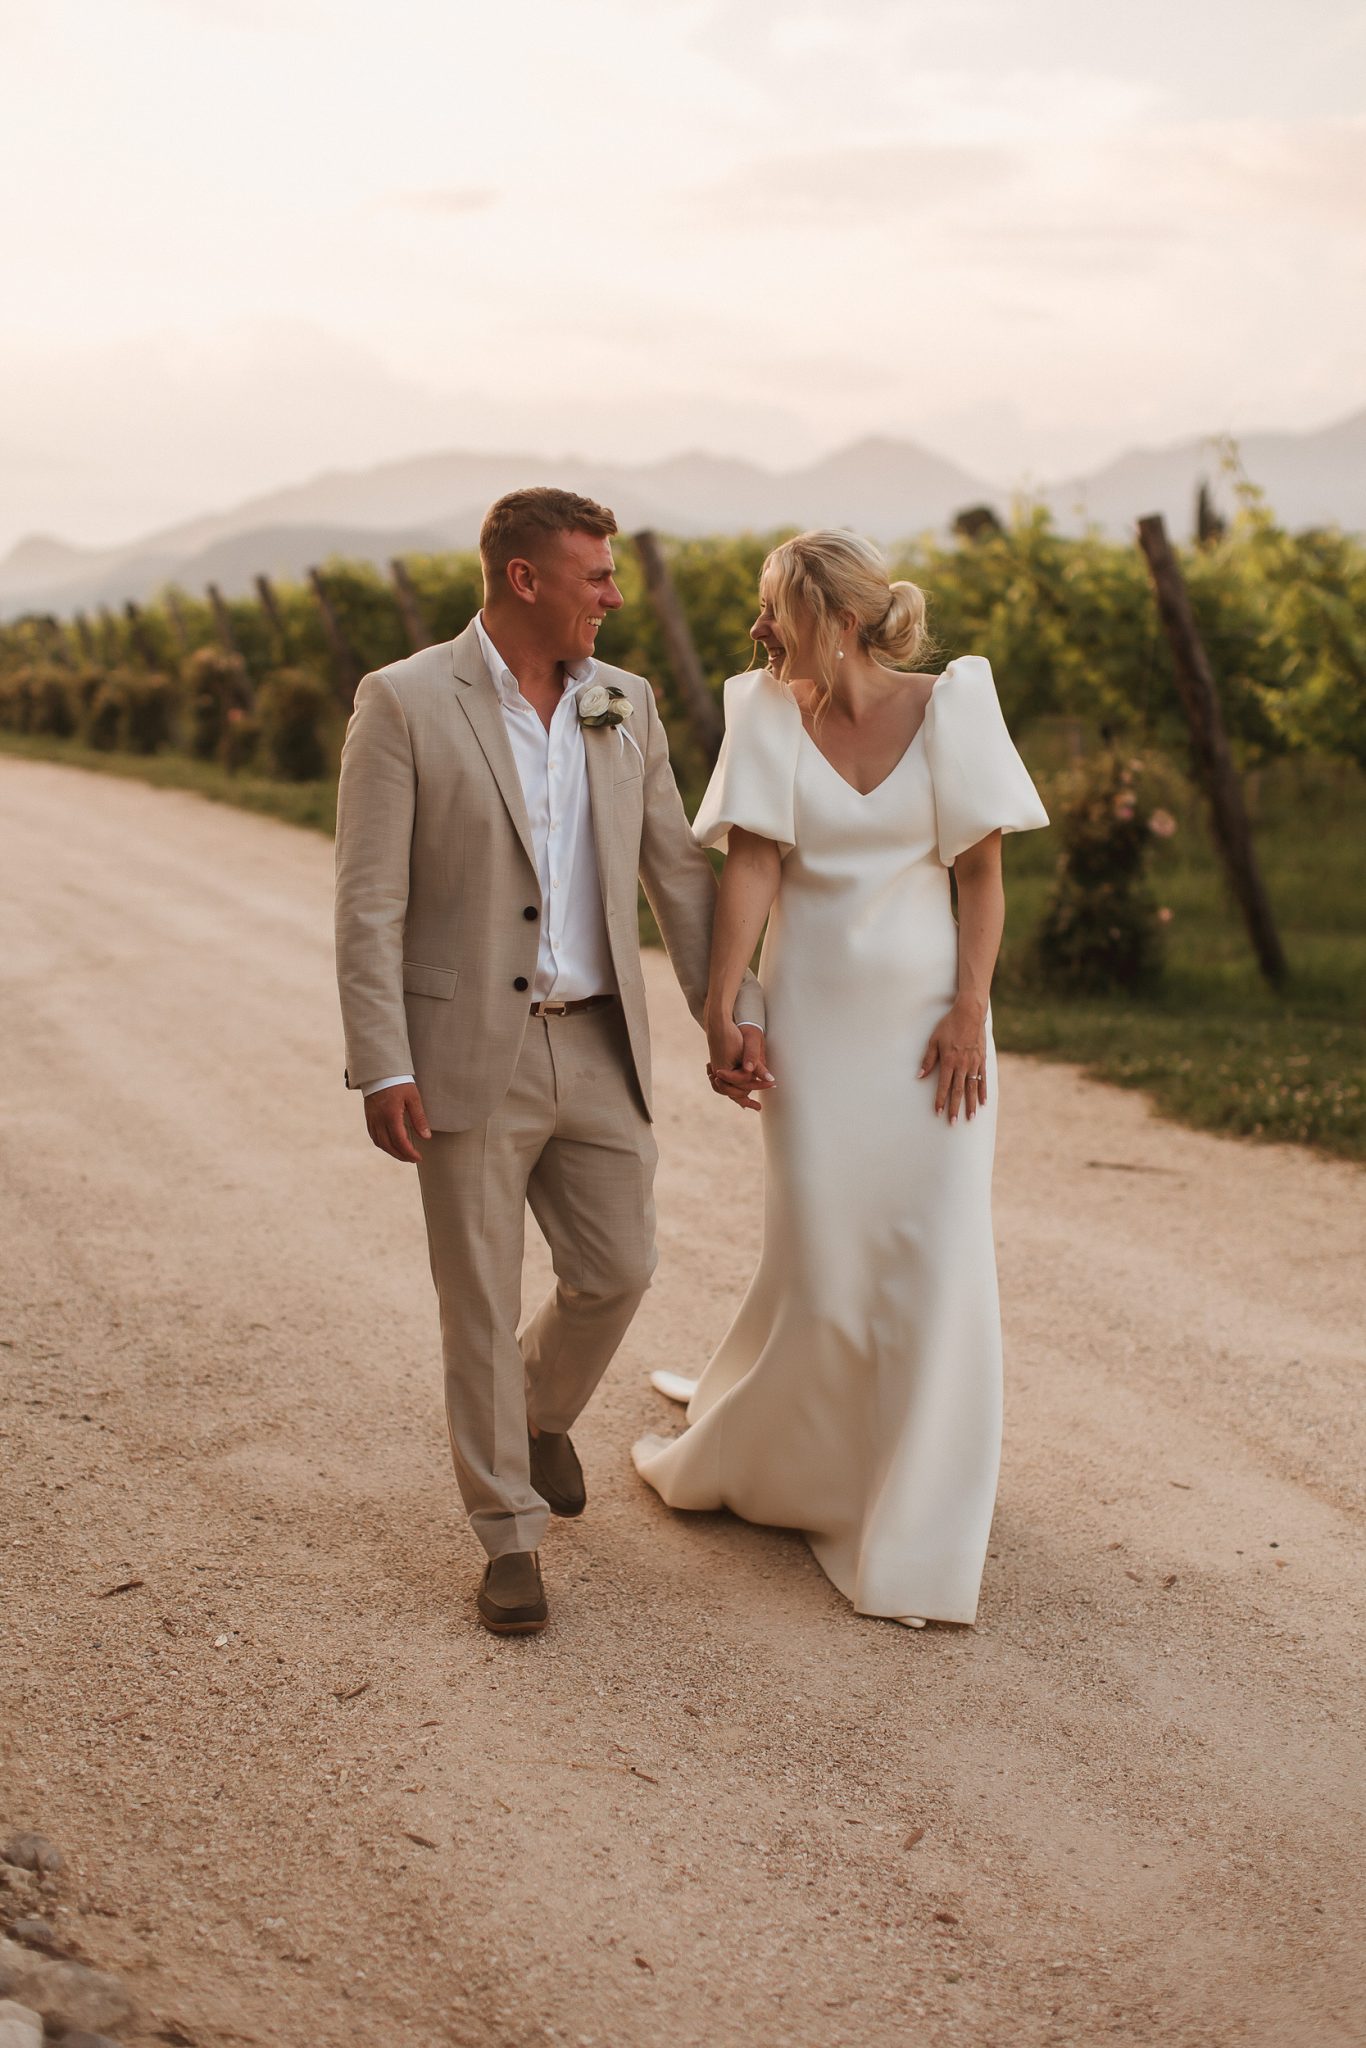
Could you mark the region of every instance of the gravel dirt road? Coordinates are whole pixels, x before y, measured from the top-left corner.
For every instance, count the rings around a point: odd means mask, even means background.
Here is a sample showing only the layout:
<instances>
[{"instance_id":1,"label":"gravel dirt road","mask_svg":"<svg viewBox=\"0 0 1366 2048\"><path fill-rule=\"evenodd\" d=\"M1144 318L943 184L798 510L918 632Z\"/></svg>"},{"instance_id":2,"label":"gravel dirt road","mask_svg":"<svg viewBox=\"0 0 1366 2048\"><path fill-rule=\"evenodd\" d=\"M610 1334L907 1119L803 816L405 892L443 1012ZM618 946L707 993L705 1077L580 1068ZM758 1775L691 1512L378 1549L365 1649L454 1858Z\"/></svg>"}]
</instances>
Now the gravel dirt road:
<instances>
[{"instance_id":1,"label":"gravel dirt road","mask_svg":"<svg viewBox=\"0 0 1366 2048\"><path fill-rule=\"evenodd\" d=\"M591 1494L583 1521L553 1526L544 1557L554 1620L539 1639L493 1642L473 1620L479 1554L462 1527L440 1420L436 1325L414 1177L367 1147L358 1100L343 1091L330 958L330 848L324 840L179 794L0 759L0 1187L4 1738L0 1828L39 1827L67 1852L56 1925L87 1959L122 1974L144 2012L129 2042L600 2047L1027 2048L1050 2043L1343 2048L1361 2042L1366 1989L1352 1909L1363 1841L1352 1717L1360 1654L1362 1177L1346 1165L1199 1136L1152 1120L1142 1101L1045 1065L1005 1062L997 1211L1007 1343L1007 1448L979 1627L915 1632L851 1616L794 1535L668 1513L630 1470L631 1438L672 1415L645 1384L649 1366L695 1371L726 1324L757 1254L759 1129L706 1092L700 1041L659 958L648 963L659 1045L659 1279L579 1433ZM536 1240L527 1299L547 1277Z\"/></svg>"}]
</instances>

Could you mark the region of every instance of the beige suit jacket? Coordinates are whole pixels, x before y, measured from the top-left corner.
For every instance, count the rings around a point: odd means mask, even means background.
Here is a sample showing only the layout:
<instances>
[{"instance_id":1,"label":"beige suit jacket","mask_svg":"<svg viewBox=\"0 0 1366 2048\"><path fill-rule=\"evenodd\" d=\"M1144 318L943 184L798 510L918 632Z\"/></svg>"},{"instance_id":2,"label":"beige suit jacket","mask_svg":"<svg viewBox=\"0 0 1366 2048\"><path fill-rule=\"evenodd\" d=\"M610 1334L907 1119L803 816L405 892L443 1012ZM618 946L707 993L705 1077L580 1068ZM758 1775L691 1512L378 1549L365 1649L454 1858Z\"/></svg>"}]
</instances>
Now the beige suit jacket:
<instances>
[{"instance_id":1,"label":"beige suit jacket","mask_svg":"<svg viewBox=\"0 0 1366 2048\"><path fill-rule=\"evenodd\" d=\"M363 677L342 753L336 836L336 955L349 1087L397 1074L414 1073L432 1129L460 1131L485 1120L507 1093L527 1029L542 907L529 821L499 699L470 625L457 637ZM637 880L641 880L693 1016L702 1021L717 886L710 865L692 836L669 764L667 740L648 681L598 661L596 679L618 686L631 699L634 746L609 727L583 730L593 829L610 948L642 1102L651 1109L650 1043L637 926ZM763 1022L762 993L748 976L740 998L748 1021Z\"/></svg>"}]
</instances>

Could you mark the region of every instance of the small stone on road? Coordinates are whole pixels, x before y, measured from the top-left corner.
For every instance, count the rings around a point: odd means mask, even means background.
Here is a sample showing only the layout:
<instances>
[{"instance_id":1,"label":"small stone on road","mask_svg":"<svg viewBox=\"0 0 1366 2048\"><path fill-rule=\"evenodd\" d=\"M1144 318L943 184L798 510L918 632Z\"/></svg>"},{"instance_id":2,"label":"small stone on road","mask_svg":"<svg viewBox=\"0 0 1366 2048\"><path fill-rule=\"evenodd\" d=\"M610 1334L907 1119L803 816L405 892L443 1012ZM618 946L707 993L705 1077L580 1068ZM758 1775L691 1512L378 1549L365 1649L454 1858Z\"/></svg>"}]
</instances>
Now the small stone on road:
<instances>
[{"instance_id":1,"label":"small stone on road","mask_svg":"<svg viewBox=\"0 0 1366 2048\"><path fill-rule=\"evenodd\" d=\"M2 1999L0 2003L0 2048L43 2048L43 2026L41 2018L30 2009L8 1999Z\"/></svg>"},{"instance_id":2,"label":"small stone on road","mask_svg":"<svg viewBox=\"0 0 1366 2048\"><path fill-rule=\"evenodd\" d=\"M4 1861L18 1868L33 1871L41 1875L54 1874L64 1868L64 1859L60 1851L46 1837L34 1832L19 1832L10 1837L0 1854Z\"/></svg>"}]
</instances>

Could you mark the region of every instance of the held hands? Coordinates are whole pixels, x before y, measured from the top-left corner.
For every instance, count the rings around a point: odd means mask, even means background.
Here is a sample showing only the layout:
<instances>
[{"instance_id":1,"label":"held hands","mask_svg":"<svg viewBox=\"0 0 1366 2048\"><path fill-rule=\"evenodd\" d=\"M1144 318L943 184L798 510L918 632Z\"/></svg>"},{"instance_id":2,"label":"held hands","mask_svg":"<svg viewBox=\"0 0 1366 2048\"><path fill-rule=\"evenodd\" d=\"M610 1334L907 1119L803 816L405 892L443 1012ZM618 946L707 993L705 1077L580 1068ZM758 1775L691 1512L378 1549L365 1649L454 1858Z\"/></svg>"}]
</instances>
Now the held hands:
<instances>
[{"instance_id":1,"label":"held hands","mask_svg":"<svg viewBox=\"0 0 1366 2048\"><path fill-rule=\"evenodd\" d=\"M413 1142L413 1136L428 1140L432 1134L426 1118L418 1088L414 1083L400 1083L366 1096L364 1105L367 1127L373 1144L390 1156L404 1163L417 1163L420 1155Z\"/></svg>"},{"instance_id":2,"label":"held hands","mask_svg":"<svg viewBox=\"0 0 1366 2048\"><path fill-rule=\"evenodd\" d=\"M937 1116L947 1107L949 1125L955 1124L961 1106L970 1121L987 1100L985 1006L971 997L960 997L931 1034L919 1072L920 1079L938 1070L934 1109Z\"/></svg>"},{"instance_id":3,"label":"held hands","mask_svg":"<svg viewBox=\"0 0 1366 2048\"><path fill-rule=\"evenodd\" d=\"M737 1107L758 1110L762 1107L751 1091L771 1089L776 1083L765 1063L765 1034L755 1026L738 1026L727 1016L721 1019L708 1019L707 1029L709 1057L706 1072L713 1091L735 1103Z\"/></svg>"}]
</instances>

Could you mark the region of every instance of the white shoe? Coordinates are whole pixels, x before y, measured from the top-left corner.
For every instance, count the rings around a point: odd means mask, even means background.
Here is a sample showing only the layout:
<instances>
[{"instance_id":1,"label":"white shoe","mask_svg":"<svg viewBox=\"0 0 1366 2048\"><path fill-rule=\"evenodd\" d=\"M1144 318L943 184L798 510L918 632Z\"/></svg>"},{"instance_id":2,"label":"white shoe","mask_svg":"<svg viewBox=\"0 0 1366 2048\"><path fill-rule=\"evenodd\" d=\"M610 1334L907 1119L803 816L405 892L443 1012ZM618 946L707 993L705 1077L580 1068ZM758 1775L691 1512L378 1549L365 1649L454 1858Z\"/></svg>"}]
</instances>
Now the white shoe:
<instances>
[{"instance_id":1,"label":"white shoe","mask_svg":"<svg viewBox=\"0 0 1366 2048\"><path fill-rule=\"evenodd\" d=\"M909 1628L920 1629L926 1627L926 1620L920 1617L907 1615L892 1618L901 1625Z\"/></svg>"},{"instance_id":2,"label":"white shoe","mask_svg":"<svg viewBox=\"0 0 1366 2048\"><path fill-rule=\"evenodd\" d=\"M645 1466L658 1454L668 1449L680 1439L662 1436L653 1431L642 1436L632 1447L631 1455L633 1464L638 1472L644 1473Z\"/></svg>"},{"instance_id":3,"label":"white shoe","mask_svg":"<svg viewBox=\"0 0 1366 2048\"><path fill-rule=\"evenodd\" d=\"M649 1373L649 1381L652 1387L668 1399L684 1405L688 1404L696 1391L698 1382L685 1376L665 1370L656 1370Z\"/></svg>"}]
</instances>

